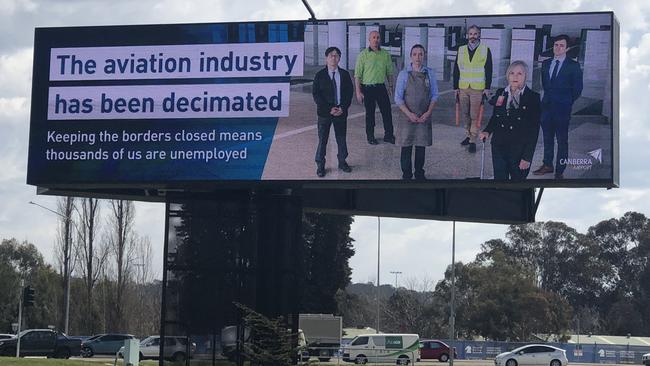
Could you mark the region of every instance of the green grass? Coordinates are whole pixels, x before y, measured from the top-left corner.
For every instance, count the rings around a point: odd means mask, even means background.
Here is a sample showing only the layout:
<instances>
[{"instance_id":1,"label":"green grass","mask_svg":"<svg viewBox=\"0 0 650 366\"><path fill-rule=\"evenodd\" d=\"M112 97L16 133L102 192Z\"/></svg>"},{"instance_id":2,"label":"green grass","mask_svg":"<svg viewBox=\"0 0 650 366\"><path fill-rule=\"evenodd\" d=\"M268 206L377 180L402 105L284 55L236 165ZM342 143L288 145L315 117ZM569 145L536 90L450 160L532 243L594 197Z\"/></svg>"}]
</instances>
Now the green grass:
<instances>
[{"instance_id":1,"label":"green grass","mask_svg":"<svg viewBox=\"0 0 650 366\"><path fill-rule=\"evenodd\" d=\"M113 365L113 361L92 361L76 359L65 360L61 359L33 358L20 358L18 359L14 357L0 357L0 366L102 366ZM158 360L146 360L140 362L140 366L158 366ZM118 358L117 366L123 366L123 360ZM165 363L171 365L174 363Z\"/></svg>"}]
</instances>

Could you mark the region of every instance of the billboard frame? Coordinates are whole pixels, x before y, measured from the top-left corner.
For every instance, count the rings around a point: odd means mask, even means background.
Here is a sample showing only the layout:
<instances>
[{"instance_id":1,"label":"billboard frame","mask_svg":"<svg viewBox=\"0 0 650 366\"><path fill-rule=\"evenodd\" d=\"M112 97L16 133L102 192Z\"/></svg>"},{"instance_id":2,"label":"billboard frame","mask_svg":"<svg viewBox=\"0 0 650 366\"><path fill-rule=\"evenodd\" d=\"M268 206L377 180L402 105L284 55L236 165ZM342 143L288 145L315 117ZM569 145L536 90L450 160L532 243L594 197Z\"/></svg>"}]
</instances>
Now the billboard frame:
<instances>
[{"instance_id":1,"label":"billboard frame","mask_svg":"<svg viewBox=\"0 0 650 366\"><path fill-rule=\"evenodd\" d=\"M612 116L611 121L611 146L612 158L611 179L598 179L528 180L521 182L512 182L489 179L434 179L423 182L412 181L406 182L398 179L382 180L259 180L235 180L221 181L209 180L163 181L152 180L117 183L89 183L71 180L65 183L59 183L51 181L35 181L31 176L28 168L27 183L39 187L39 192L46 194L59 194L65 192L109 197L115 195L140 196L144 201L152 196L151 192L182 191L210 191L220 189L262 188L313 189L404 189L474 188L519 189L542 188L619 188L620 165L619 158L620 151L619 134L619 61L620 25L613 11L595 11L593 12L499 14L481 15L422 16L402 17L348 18L293 20L251 21L246 24L269 24L293 22L303 22L307 24L318 22L343 21L349 22L362 21L409 20L427 19L433 21L440 19L453 19L497 17L573 15L608 15L611 21L610 25L611 91ZM103 26L51 27L36 28L35 41L40 30L70 28L79 30L112 27L148 27L171 26L216 25L234 24L236 22L214 22L212 23L183 23ZM36 118L34 108L30 110L30 122ZM32 88L32 100L34 100L37 88ZM32 146L32 132L30 128L30 155ZM33 72L35 76L37 72L35 62Z\"/></svg>"}]
</instances>

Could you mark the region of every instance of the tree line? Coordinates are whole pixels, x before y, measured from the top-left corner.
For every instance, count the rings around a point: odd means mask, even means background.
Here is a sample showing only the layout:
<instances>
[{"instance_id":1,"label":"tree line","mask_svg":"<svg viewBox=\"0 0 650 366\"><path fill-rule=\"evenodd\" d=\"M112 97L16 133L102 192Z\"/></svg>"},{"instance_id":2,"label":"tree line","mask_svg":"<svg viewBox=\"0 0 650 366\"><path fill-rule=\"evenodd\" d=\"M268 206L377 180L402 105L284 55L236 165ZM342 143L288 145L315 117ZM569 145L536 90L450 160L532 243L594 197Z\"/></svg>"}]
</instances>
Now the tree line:
<instances>
[{"instance_id":1,"label":"tree line","mask_svg":"<svg viewBox=\"0 0 650 366\"><path fill-rule=\"evenodd\" d=\"M456 286L455 327L457 338L482 337L495 340L526 341L544 339L566 340L570 333L625 335L650 335L650 255L650 220L640 213L629 212L622 216L599 222L582 233L563 223L552 221L510 226L504 238L487 240L472 262L455 264ZM126 332L141 336L158 333L160 324L161 283L155 279L151 264L152 250L150 240L137 234L134 229L135 210L132 202L60 198L58 210L62 214L56 238L57 258L54 265L47 264L33 244L4 238L0 248L0 332L11 332L11 323L16 321L21 277L36 289L36 305L25 312L25 326L34 328L52 325L63 330L66 283L66 267L70 272L70 334L87 335L103 332ZM375 327L377 319L376 287L372 284L349 284L352 271L348 263L355 251L349 229L354 219L349 216L306 213L303 217L304 256L302 265L304 282L300 313L331 313L342 315L345 327ZM436 283L427 279L410 279L398 290L389 285L380 286L380 330L386 332L414 332L424 337L449 338L451 278L451 265L442 279Z\"/></svg>"},{"instance_id":2,"label":"tree line","mask_svg":"<svg viewBox=\"0 0 650 366\"><path fill-rule=\"evenodd\" d=\"M640 213L628 212L621 217L602 221L590 227L584 234L563 223L552 221L510 226L504 238L490 240L482 244L480 251L472 262L455 264L456 283L455 328L457 337L470 339L479 336L494 340L522 341L545 340L566 341L571 333L650 336L650 248L650 220ZM449 338L450 325L451 265L443 278L433 287L431 281L413 280L398 289L384 284L380 289L380 330L386 332L414 332L426 337ZM343 316L345 327L374 326L376 322L376 290L373 284L354 284L336 293L337 311Z\"/></svg>"},{"instance_id":3,"label":"tree line","mask_svg":"<svg viewBox=\"0 0 650 366\"><path fill-rule=\"evenodd\" d=\"M27 241L19 242L15 239L3 239L0 245L0 290L0 332L10 333L18 318L18 305L22 290L20 286L21 280L35 289L35 306L24 308L22 329L54 327L62 332L65 328L65 310L68 306L68 334L89 335L108 332L132 333L138 335L158 334L160 325L161 282L155 279L152 264L152 246L148 236L140 236L135 230L135 208L133 202L121 200L102 200L87 198L59 197L57 201L58 224L54 241L54 264L48 264L36 247Z\"/></svg>"}]
</instances>

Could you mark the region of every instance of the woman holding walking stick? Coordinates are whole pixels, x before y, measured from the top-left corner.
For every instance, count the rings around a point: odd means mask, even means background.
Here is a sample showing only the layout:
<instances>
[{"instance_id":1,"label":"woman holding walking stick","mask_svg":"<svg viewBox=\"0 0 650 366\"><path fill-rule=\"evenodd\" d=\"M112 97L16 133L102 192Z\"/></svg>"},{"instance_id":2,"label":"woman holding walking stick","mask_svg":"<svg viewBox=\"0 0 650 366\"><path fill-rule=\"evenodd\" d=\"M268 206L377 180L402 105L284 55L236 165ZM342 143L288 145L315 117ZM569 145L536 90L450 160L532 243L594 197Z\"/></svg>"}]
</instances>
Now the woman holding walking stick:
<instances>
[{"instance_id":1,"label":"woman holding walking stick","mask_svg":"<svg viewBox=\"0 0 650 366\"><path fill-rule=\"evenodd\" d=\"M509 66L506 73L508 82L508 87L498 89L491 101L494 106L493 114L488 124L479 136L483 141L491 136L491 146L494 175L494 180L502 180L521 181L525 180L529 172L538 137L541 116L540 95L526 86L526 78L528 71L528 65L522 61L514 61Z\"/></svg>"}]
</instances>

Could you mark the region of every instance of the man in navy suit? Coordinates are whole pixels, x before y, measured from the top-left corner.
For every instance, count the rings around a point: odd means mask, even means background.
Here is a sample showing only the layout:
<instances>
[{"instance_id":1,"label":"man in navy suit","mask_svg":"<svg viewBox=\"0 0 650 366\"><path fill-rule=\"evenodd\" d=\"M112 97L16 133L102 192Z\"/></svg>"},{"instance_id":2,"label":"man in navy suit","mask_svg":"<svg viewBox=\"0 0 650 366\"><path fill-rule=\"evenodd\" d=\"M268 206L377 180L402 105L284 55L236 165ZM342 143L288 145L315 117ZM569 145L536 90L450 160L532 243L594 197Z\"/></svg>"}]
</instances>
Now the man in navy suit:
<instances>
[{"instance_id":1,"label":"man in navy suit","mask_svg":"<svg viewBox=\"0 0 650 366\"><path fill-rule=\"evenodd\" d=\"M347 120L348 110L352 101L353 89L352 80L348 71L338 67L342 52L336 47L328 47L325 53L327 66L315 74L312 90L313 98L317 105L318 125L318 135L319 141L315 159L317 166L317 177L324 177L326 173L325 166L325 157L327 144L331 127L333 124L338 151L338 168L344 172L351 173L351 168L346 161L348 154L346 140Z\"/></svg>"},{"instance_id":2,"label":"man in navy suit","mask_svg":"<svg viewBox=\"0 0 650 366\"><path fill-rule=\"evenodd\" d=\"M555 179L564 179L563 174L568 156L568 129L571 116L572 104L580 97L583 87L583 81L582 70L577 62L566 56L570 38L566 35L560 35L555 38L553 46L554 58L543 62L541 72L543 89L541 126L543 131L544 149L543 165L532 173L536 175L542 175L555 172ZM555 162L555 170L553 166L555 139L557 139L557 156Z\"/></svg>"}]
</instances>

